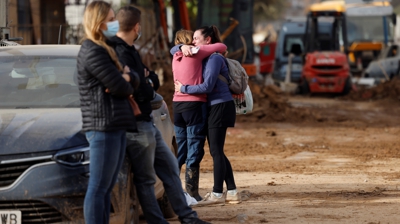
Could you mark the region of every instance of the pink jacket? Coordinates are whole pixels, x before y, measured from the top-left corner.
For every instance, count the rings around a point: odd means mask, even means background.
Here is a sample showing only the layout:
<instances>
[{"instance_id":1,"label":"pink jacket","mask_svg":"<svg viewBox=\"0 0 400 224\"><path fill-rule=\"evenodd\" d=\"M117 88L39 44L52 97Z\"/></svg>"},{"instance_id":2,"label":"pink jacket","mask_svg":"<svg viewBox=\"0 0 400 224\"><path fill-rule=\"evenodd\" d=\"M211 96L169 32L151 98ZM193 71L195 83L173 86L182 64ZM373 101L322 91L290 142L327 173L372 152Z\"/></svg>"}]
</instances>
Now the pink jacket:
<instances>
[{"instance_id":1,"label":"pink jacket","mask_svg":"<svg viewBox=\"0 0 400 224\"><path fill-rule=\"evenodd\" d=\"M219 43L204 45L199 46L199 51L191 57L185 57L181 51L176 52L173 56L172 64L172 68L174 79L180 81L184 85L197 85L203 83L202 70L202 61L213 53L216 52L225 52L227 48L225 44ZM207 102L207 95L203 94L191 95L178 92L175 92L173 99L173 101L179 102L182 101L196 101Z\"/></svg>"}]
</instances>

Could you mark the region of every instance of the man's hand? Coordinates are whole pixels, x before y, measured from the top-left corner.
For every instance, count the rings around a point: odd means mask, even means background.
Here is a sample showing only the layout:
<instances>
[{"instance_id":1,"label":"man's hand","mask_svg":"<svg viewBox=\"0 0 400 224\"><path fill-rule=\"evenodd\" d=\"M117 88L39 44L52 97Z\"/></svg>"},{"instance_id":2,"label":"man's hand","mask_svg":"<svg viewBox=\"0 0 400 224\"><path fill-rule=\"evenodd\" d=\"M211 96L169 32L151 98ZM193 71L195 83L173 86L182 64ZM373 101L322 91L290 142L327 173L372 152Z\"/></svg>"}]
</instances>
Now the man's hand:
<instances>
[{"instance_id":1,"label":"man's hand","mask_svg":"<svg viewBox=\"0 0 400 224\"><path fill-rule=\"evenodd\" d=\"M181 45L181 50L183 54L183 55L188 56L192 56L191 48L194 46L187 45L183 45L182 47Z\"/></svg>"},{"instance_id":2,"label":"man's hand","mask_svg":"<svg viewBox=\"0 0 400 224\"><path fill-rule=\"evenodd\" d=\"M177 80L176 79L174 83L175 87L175 92L181 92L180 89L181 91L182 83Z\"/></svg>"}]
</instances>

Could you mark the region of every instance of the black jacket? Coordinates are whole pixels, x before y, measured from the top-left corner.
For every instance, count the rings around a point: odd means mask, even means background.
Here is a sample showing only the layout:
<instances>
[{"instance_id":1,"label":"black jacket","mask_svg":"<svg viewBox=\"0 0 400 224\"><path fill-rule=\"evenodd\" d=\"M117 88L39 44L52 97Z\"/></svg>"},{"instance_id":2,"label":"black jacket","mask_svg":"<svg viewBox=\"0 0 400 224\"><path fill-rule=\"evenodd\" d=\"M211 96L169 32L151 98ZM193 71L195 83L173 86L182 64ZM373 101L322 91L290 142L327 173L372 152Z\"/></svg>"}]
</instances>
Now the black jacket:
<instances>
[{"instance_id":1,"label":"black jacket","mask_svg":"<svg viewBox=\"0 0 400 224\"><path fill-rule=\"evenodd\" d=\"M113 45L121 62L129 67L132 71L137 73L140 78L140 83L138 88L134 94L135 101L137 102L142 113L142 115L136 117L137 121L142 121L140 120L148 121L152 120L150 116L152 111L151 105L151 101L154 97L154 92L160 87L158 76L152 70L147 78L144 75L144 68L149 69L143 64L138 51L136 50L134 46L129 46L125 41L118 37L114 35L111 39ZM153 84L153 86L150 85L149 78Z\"/></svg>"},{"instance_id":2,"label":"black jacket","mask_svg":"<svg viewBox=\"0 0 400 224\"><path fill-rule=\"evenodd\" d=\"M102 47L89 40L85 40L82 44L77 59L78 80L80 97L83 127L83 131L95 130L98 131L108 131L123 130L136 131L136 123L133 111L127 99L134 91L131 84L126 81L118 70L105 48ZM104 92L107 88L110 93Z\"/></svg>"}]
</instances>

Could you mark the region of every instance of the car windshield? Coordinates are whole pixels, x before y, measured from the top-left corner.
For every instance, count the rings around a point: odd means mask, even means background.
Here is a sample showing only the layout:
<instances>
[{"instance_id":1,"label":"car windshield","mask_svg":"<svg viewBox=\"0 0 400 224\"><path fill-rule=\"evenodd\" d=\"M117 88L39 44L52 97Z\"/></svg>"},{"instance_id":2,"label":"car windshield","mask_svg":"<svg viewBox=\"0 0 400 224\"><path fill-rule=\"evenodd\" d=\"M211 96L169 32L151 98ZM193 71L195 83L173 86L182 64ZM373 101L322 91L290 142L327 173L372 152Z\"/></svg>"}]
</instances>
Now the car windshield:
<instances>
[{"instance_id":1,"label":"car windshield","mask_svg":"<svg viewBox=\"0 0 400 224\"><path fill-rule=\"evenodd\" d=\"M288 35L285 37L284 48L284 55L287 56L288 56L291 51L293 43L294 44L299 44L302 52L303 50L304 52L303 39L303 35Z\"/></svg>"},{"instance_id":2,"label":"car windshield","mask_svg":"<svg viewBox=\"0 0 400 224\"><path fill-rule=\"evenodd\" d=\"M394 36L393 29L393 24L390 17L386 17L384 21L384 17L380 16L372 16L366 17L360 16L362 17L347 17L347 29L348 43L350 44L356 41L385 41L385 30L383 25L386 20L388 30L387 33L387 40L392 41Z\"/></svg>"},{"instance_id":3,"label":"car windshield","mask_svg":"<svg viewBox=\"0 0 400 224\"><path fill-rule=\"evenodd\" d=\"M46 108L79 107L80 103L76 75L76 57L35 56L7 56L5 57L0 57L0 108Z\"/></svg>"}]
</instances>

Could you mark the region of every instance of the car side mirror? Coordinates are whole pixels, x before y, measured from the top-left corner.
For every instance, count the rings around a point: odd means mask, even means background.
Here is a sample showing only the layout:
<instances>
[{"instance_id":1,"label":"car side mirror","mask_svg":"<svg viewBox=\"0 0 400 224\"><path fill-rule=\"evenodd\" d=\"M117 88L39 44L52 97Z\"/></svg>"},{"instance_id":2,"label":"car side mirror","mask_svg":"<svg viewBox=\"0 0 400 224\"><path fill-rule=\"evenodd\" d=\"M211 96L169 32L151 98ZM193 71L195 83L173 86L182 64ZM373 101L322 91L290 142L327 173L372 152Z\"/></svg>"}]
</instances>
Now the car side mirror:
<instances>
[{"instance_id":1,"label":"car side mirror","mask_svg":"<svg viewBox=\"0 0 400 224\"><path fill-rule=\"evenodd\" d=\"M392 15L392 22L395 26L397 23L397 16L394 12Z\"/></svg>"}]
</instances>

